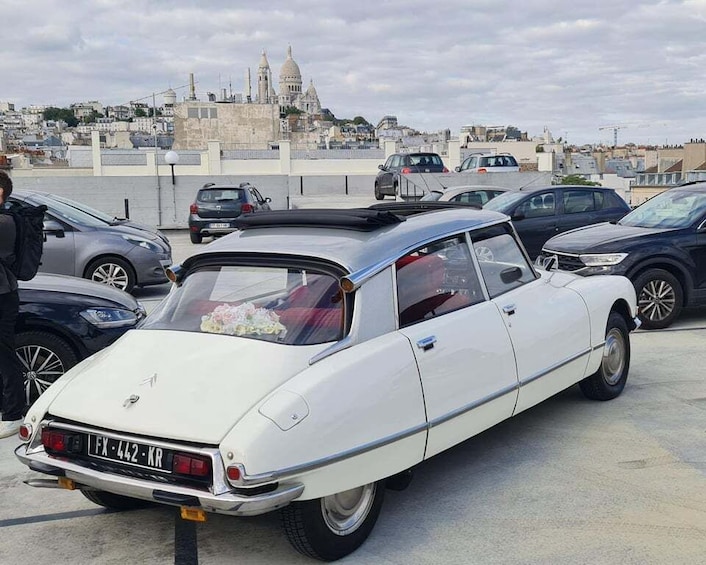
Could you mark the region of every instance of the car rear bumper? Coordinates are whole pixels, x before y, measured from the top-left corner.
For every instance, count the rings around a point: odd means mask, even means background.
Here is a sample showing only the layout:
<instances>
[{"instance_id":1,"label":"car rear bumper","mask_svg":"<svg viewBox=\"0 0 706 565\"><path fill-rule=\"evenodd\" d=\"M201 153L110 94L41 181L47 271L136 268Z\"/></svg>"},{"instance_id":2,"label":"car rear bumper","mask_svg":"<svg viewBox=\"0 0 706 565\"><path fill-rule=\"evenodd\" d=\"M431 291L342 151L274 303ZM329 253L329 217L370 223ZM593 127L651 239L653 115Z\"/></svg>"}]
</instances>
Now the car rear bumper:
<instances>
[{"instance_id":1,"label":"car rear bumper","mask_svg":"<svg viewBox=\"0 0 706 565\"><path fill-rule=\"evenodd\" d=\"M113 474L89 468L74 462L50 457L41 446L29 450L28 445L22 444L15 451L16 457L24 464L35 471L57 477L64 477L73 481L77 489L86 488L104 491L128 497L170 505L195 507L211 512L237 516L252 516L266 513L285 506L300 496L304 489L301 483L278 484L274 490L265 493L250 495L244 495L229 491L218 494L198 489L154 482L148 480ZM42 482L41 486L57 486Z\"/></svg>"},{"instance_id":2,"label":"car rear bumper","mask_svg":"<svg viewBox=\"0 0 706 565\"><path fill-rule=\"evenodd\" d=\"M203 236L216 235L223 235L237 231L233 218L225 218L221 219L217 218L207 219L198 219L190 218L188 223L190 232L199 234ZM226 224L220 226L217 224Z\"/></svg>"}]
</instances>

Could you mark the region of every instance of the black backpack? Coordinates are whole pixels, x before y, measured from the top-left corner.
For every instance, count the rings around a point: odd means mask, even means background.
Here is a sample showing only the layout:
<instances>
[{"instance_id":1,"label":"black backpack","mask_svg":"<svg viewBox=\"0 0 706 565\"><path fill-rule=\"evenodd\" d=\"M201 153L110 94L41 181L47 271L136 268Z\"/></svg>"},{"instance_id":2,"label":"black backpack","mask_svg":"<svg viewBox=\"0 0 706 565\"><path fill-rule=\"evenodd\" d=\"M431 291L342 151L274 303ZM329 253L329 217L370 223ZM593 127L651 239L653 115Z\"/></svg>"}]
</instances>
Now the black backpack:
<instances>
[{"instance_id":1,"label":"black backpack","mask_svg":"<svg viewBox=\"0 0 706 565\"><path fill-rule=\"evenodd\" d=\"M16 236L14 253L15 257L14 263L6 266L15 276L18 280L27 281L32 279L36 274L41 263L41 259L45 237L43 227L44 214L48 208L44 205L36 206L24 204L22 205L0 210L0 212L13 216L16 228Z\"/></svg>"}]
</instances>

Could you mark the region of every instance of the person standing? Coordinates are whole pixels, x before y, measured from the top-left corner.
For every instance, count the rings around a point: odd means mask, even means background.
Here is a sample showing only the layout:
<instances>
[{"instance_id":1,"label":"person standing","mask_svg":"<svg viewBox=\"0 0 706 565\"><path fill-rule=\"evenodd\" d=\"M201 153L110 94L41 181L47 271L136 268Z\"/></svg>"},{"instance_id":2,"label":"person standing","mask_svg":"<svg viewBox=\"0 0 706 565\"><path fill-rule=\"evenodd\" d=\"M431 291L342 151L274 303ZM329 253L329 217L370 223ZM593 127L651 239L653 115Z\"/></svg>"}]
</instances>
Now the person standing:
<instances>
[{"instance_id":1,"label":"person standing","mask_svg":"<svg viewBox=\"0 0 706 565\"><path fill-rule=\"evenodd\" d=\"M21 366L15 352L15 324L19 311L19 301L17 279L8 267L15 259L16 226L12 216L8 214L0 214L0 382L2 383L0 401L2 408L2 421L0 421L0 438L13 436L18 432L21 425L25 406L23 387L24 378ZM4 206L13 189L12 180L4 171L0 171L0 206Z\"/></svg>"}]
</instances>

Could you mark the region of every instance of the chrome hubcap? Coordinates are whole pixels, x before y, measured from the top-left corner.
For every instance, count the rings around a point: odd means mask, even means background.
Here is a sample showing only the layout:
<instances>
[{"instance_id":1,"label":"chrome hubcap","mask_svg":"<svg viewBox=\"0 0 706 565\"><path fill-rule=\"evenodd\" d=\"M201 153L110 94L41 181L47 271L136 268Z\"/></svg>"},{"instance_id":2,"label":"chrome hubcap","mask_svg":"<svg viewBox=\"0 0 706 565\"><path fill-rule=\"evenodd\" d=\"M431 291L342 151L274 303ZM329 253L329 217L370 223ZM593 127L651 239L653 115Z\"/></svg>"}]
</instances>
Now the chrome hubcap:
<instances>
[{"instance_id":1,"label":"chrome hubcap","mask_svg":"<svg viewBox=\"0 0 706 565\"><path fill-rule=\"evenodd\" d=\"M647 319L653 321L661 321L667 318L674 310L676 302L676 295L674 289L668 282L661 280L650 280L643 288L640 294L638 302L641 315Z\"/></svg>"},{"instance_id":2,"label":"chrome hubcap","mask_svg":"<svg viewBox=\"0 0 706 565\"><path fill-rule=\"evenodd\" d=\"M370 510L374 500L377 486L375 482L337 494L322 498L321 503L321 508L324 520L329 529L336 535L345 536L355 531L362 525Z\"/></svg>"},{"instance_id":3,"label":"chrome hubcap","mask_svg":"<svg viewBox=\"0 0 706 565\"><path fill-rule=\"evenodd\" d=\"M602 369L605 381L610 385L615 385L620 381L625 365L626 346L623 334L617 328L612 328L607 335L603 352L602 365Z\"/></svg>"},{"instance_id":4,"label":"chrome hubcap","mask_svg":"<svg viewBox=\"0 0 706 565\"><path fill-rule=\"evenodd\" d=\"M25 398L28 405L30 405L52 384L62 375L64 374L66 370L60 358L51 350L41 346L30 345L21 347L17 349L17 354L22 366L25 379Z\"/></svg>"},{"instance_id":5,"label":"chrome hubcap","mask_svg":"<svg viewBox=\"0 0 706 565\"><path fill-rule=\"evenodd\" d=\"M127 288L128 282L128 275L125 269L119 265L110 263L99 265L92 274L91 280L124 290Z\"/></svg>"}]
</instances>

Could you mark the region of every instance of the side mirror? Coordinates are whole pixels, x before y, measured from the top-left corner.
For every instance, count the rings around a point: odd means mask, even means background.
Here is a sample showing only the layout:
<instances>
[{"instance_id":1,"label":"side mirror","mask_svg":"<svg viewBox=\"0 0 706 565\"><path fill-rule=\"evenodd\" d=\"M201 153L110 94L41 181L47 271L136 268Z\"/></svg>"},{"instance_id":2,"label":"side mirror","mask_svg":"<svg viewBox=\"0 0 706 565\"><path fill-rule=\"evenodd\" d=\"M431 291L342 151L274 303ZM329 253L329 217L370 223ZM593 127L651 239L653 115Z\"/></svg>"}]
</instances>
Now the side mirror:
<instances>
[{"instance_id":1,"label":"side mirror","mask_svg":"<svg viewBox=\"0 0 706 565\"><path fill-rule=\"evenodd\" d=\"M43 223L43 230L45 234L52 234L59 238L65 238L65 233L64 228L58 221L54 220L45 220Z\"/></svg>"},{"instance_id":2,"label":"side mirror","mask_svg":"<svg viewBox=\"0 0 706 565\"><path fill-rule=\"evenodd\" d=\"M269 203L273 202L272 201L270 197L266 197L264 200L264 202Z\"/></svg>"},{"instance_id":3,"label":"side mirror","mask_svg":"<svg viewBox=\"0 0 706 565\"><path fill-rule=\"evenodd\" d=\"M385 165L381 164L379 166L378 164L378 169L381 170L385 170L384 166Z\"/></svg>"},{"instance_id":4,"label":"side mirror","mask_svg":"<svg viewBox=\"0 0 706 565\"><path fill-rule=\"evenodd\" d=\"M500 272L500 276L501 280L504 284L510 284L519 280L522 276L522 269L516 266L505 269Z\"/></svg>"},{"instance_id":5,"label":"side mirror","mask_svg":"<svg viewBox=\"0 0 706 565\"><path fill-rule=\"evenodd\" d=\"M455 172L460 172L461 170L460 166L457 166L454 168Z\"/></svg>"},{"instance_id":6,"label":"side mirror","mask_svg":"<svg viewBox=\"0 0 706 565\"><path fill-rule=\"evenodd\" d=\"M519 221L525 219L525 214L522 212L516 212L511 215L511 220L514 221Z\"/></svg>"}]
</instances>

